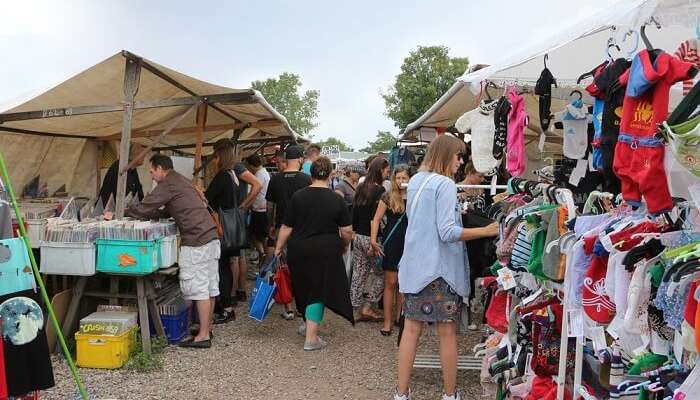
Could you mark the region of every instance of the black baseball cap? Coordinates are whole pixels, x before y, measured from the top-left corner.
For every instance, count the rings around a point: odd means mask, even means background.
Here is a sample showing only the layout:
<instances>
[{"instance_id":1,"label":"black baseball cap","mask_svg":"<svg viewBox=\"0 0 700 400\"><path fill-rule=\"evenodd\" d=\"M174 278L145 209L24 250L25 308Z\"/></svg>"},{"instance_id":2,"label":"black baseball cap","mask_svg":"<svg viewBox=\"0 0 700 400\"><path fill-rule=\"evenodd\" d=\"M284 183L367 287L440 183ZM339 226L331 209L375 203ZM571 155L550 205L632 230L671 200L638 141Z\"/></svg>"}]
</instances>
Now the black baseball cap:
<instances>
[{"instance_id":1,"label":"black baseball cap","mask_svg":"<svg viewBox=\"0 0 700 400\"><path fill-rule=\"evenodd\" d=\"M290 145L292 146L287 147L285 151L285 159L290 160L299 159L304 157L304 153L303 149L299 146L295 145Z\"/></svg>"}]
</instances>

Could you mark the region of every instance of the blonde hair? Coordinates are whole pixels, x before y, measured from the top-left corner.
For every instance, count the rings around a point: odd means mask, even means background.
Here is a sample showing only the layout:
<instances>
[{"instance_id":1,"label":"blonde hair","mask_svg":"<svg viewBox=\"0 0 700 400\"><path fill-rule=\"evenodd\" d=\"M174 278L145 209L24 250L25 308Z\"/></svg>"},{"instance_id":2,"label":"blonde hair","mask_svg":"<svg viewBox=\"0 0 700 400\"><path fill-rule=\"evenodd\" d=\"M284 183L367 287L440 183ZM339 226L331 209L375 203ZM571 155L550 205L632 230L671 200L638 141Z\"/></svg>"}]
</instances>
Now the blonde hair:
<instances>
[{"instance_id":1,"label":"blonde hair","mask_svg":"<svg viewBox=\"0 0 700 400\"><path fill-rule=\"evenodd\" d=\"M390 192L388 196L388 207L395 214L405 213L405 206L404 201L401 194L401 189L396 181L396 175L400 173L406 173L410 179L410 169L408 165L397 165L392 173L391 188Z\"/></svg>"},{"instance_id":2,"label":"blonde hair","mask_svg":"<svg viewBox=\"0 0 700 400\"><path fill-rule=\"evenodd\" d=\"M453 136L445 134L438 137L429 145L427 153L421 167L421 171L427 171L436 173L450 178L454 178L454 174L451 167L454 155L465 151L466 145L463 141Z\"/></svg>"}]
</instances>

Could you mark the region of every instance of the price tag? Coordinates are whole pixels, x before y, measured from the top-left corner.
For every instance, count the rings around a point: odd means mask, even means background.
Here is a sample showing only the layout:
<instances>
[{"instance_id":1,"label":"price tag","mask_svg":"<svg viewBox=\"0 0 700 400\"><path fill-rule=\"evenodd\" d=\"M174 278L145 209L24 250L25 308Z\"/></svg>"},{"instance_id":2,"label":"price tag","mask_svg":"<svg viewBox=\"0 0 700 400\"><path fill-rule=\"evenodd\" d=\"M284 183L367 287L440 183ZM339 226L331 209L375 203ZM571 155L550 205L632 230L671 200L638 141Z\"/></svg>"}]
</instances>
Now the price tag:
<instances>
[{"instance_id":1,"label":"price tag","mask_svg":"<svg viewBox=\"0 0 700 400\"><path fill-rule=\"evenodd\" d=\"M700 210L700 182L689 187L689 193L694 202L696 207Z\"/></svg>"},{"instance_id":2,"label":"price tag","mask_svg":"<svg viewBox=\"0 0 700 400\"><path fill-rule=\"evenodd\" d=\"M591 338L593 341L594 348L596 352L601 351L607 348L607 343L605 335L605 331L603 327L597 326L590 329Z\"/></svg>"},{"instance_id":3,"label":"price tag","mask_svg":"<svg viewBox=\"0 0 700 400\"><path fill-rule=\"evenodd\" d=\"M506 267L497 270L498 277L497 280L504 290L508 290L512 288L516 287L517 284L514 276L513 271Z\"/></svg>"},{"instance_id":4,"label":"price tag","mask_svg":"<svg viewBox=\"0 0 700 400\"><path fill-rule=\"evenodd\" d=\"M576 338L584 336L584 326L583 315L582 310L578 309L572 310L567 310L568 326L568 331L567 333L568 337L576 337Z\"/></svg>"},{"instance_id":5,"label":"price tag","mask_svg":"<svg viewBox=\"0 0 700 400\"><path fill-rule=\"evenodd\" d=\"M540 135L539 139L538 148L541 151L539 152L544 152L545 142L546 144L546 135L543 131ZM554 125L553 123L552 125Z\"/></svg>"}]
</instances>

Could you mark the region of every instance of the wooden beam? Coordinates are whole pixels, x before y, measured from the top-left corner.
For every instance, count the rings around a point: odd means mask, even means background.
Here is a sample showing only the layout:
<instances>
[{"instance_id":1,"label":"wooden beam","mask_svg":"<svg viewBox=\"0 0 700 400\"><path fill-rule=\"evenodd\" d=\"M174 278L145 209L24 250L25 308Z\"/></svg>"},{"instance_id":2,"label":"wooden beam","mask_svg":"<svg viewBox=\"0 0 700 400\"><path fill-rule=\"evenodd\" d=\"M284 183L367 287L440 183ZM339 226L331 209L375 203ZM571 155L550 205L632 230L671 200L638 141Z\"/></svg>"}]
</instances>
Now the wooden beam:
<instances>
[{"instance_id":1,"label":"wooden beam","mask_svg":"<svg viewBox=\"0 0 700 400\"><path fill-rule=\"evenodd\" d=\"M91 137L85 136L56 133L36 131L24 129L13 128L7 127L0 125L0 131L10 132L11 133L32 135L46 137L72 138L75 139L92 139Z\"/></svg>"},{"instance_id":2,"label":"wooden beam","mask_svg":"<svg viewBox=\"0 0 700 400\"><path fill-rule=\"evenodd\" d=\"M133 59L138 59L148 71L176 87L194 96L198 94L162 71L142 58L135 55L127 51L122 51L122 56ZM210 104L212 108L230 118L235 122L239 122L241 121L231 114L215 104L211 103ZM248 93L252 96L254 95L254 91L249 89Z\"/></svg>"},{"instance_id":3,"label":"wooden beam","mask_svg":"<svg viewBox=\"0 0 700 400\"><path fill-rule=\"evenodd\" d=\"M271 120L265 120L249 123L218 124L214 125L206 125L204 131L207 132L211 132L224 131L250 127L260 129L279 126L283 126L279 120L273 119ZM158 136L164 129L141 129L132 132L132 138ZM198 132L198 126L191 126L193 127L177 128L170 132L170 135L189 134ZM119 139L120 135L119 132L111 135L97 138L96 140L110 141Z\"/></svg>"},{"instance_id":4,"label":"wooden beam","mask_svg":"<svg viewBox=\"0 0 700 400\"><path fill-rule=\"evenodd\" d=\"M131 128L133 113L134 98L138 90L140 81L141 63L131 59L126 59L124 82L124 108L122 132L120 147L119 162L119 171L125 170L129 162L129 157L131 134ZM119 175L117 184L115 217L119 219L124 217L125 207L126 183L127 175ZM144 349L146 348L144 343Z\"/></svg>"},{"instance_id":5,"label":"wooden beam","mask_svg":"<svg viewBox=\"0 0 700 400\"><path fill-rule=\"evenodd\" d=\"M295 140L289 137L280 137L278 138L271 138L247 139L239 140L238 144L263 143L264 142L268 145L287 143ZM186 149L193 148L197 145L194 142L189 144L185 144L168 146L158 147L154 147L152 151L170 151ZM212 147L216 142L204 142L202 147Z\"/></svg>"},{"instance_id":6,"label":"wooden beam","mask_svg":"<svg viewBox=\"0 0 700 400\"><path fill-rule=\"evenodd\" d=\"M202 163L202 155L204 135L205 128L206 124L207 114L207 104L203 104L198 108L197 117L197 131L195 151L194 165L194 169L197 170L201 169ZM193 174L193 185L198 186L199 181L198 174Z\"/></svg>"},{"instance_id":7,"label":"wooden beam","mask_svg":"<svg viewBox=\"0 0 700 400\"><path fill-rule=\"evenodd\" d=\"M168 98L156 100L144 100L132 102L132 109L137 110L144 109L191 105L198 104L202 102L213 103L240 104L251 104L256 102L251 92L240 92L236 93L218 94L202 96L196 95L188 97ZM125 104L79 106L11 113L0 113L0 124L5 122L74 116L113 112L119 112L124 110Z\"/></svg>"},{"instance_id":8,"label":"wooden beam","mask_svg":"<svg viewBox=\"0 0 700 400\"><path fill-rule=\"evenodd\" d=\"M161 133L154 141L151 145L147 147L132 160L129 160L128 166L124 169L119 171L121 176L127 171L135 167L138 161L144 158L152 149L155 145L160 143L164 137L174 129L193 111L199 106L195 104L190 107L182 114L171 122L170 126L161 132Z\"/></svg>"}]
</instances>

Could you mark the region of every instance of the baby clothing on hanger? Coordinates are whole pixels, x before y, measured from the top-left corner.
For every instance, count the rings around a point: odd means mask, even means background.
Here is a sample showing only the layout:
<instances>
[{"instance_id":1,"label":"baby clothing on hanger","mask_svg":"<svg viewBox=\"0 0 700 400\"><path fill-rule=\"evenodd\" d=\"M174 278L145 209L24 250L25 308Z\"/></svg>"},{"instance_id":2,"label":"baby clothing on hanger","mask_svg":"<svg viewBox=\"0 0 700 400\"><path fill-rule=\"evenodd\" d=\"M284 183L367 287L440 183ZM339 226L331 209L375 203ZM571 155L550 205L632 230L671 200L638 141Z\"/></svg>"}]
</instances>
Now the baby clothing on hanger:
<instances>
[{"instance_id":1,"label":"baby clothing on hanger","mask_svg":"<svg viewBox=\"0 0 700 400\"><path fill-rule=\"evenodd\" d=\"M455 126L460 133L466 133L471 129L471 143L472 159L475 169L480 173L488 175L493 175L501 162L493 157L494 136L495 128L493 115L497 102L490 102L482 101L477 108L464 114L455 122Z\"/></svg>"},{"instance_id":2,"label":"baby clothing on hanger","mask_svg":"<svg viewBox=\"0 0 700 400\"><path fill-rule=\"evenodd\" d=\"M508 125L506 161L506 167L511 176L516 177L520 177L525 171L527 163L527 157L525 145L524 131L528 124L528 116L525 110L525 99L516 92L515 88L511 88L507 95L511 105L511 108L508 121Z\"/></svg>"},{"instance_id":3,"label":"baby clothing on hanger","mask_svg":"<svg viewBox=\"0 0 700 400\"><path fill-rule=\"evenodd\" d=\"M639 204L644 196L650 213L658 213L673 208L664 168L664 145L655 135L658 125L665 120L668 114L669 96L670 87L676 82L689 78L694 65L680 60L664 52L659 53L652 63L649 50L642 50L635 57L630 68L619 78L619 82L626 87L620 131L613 164L613 169L620 179L623 198L630 204Z\"/></svg>"}]
</instances>

